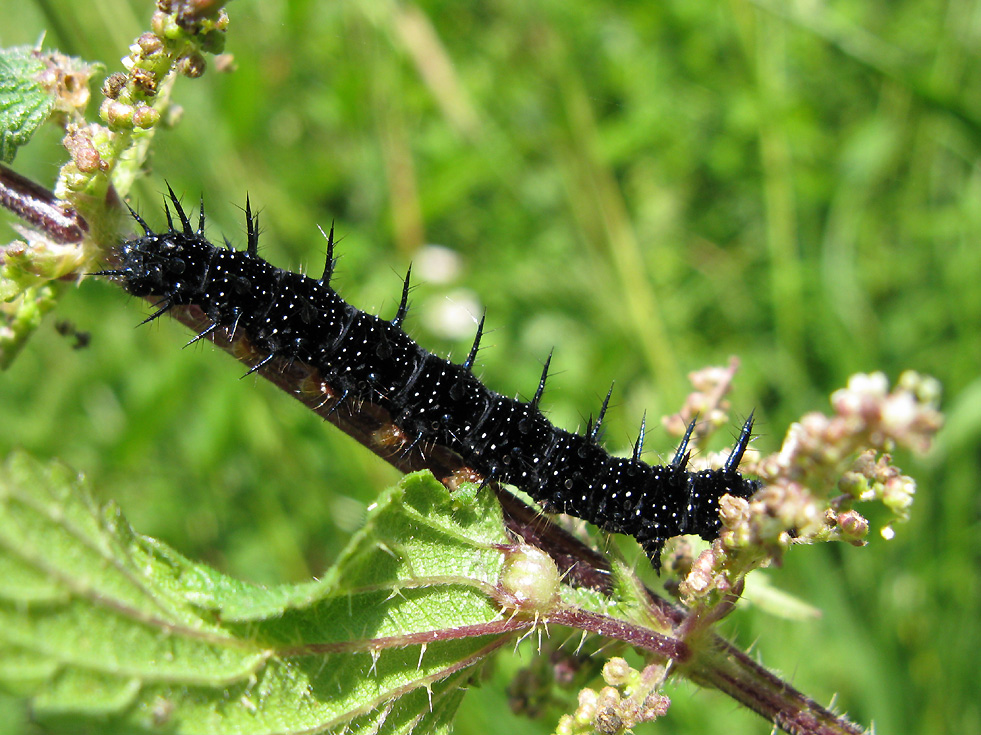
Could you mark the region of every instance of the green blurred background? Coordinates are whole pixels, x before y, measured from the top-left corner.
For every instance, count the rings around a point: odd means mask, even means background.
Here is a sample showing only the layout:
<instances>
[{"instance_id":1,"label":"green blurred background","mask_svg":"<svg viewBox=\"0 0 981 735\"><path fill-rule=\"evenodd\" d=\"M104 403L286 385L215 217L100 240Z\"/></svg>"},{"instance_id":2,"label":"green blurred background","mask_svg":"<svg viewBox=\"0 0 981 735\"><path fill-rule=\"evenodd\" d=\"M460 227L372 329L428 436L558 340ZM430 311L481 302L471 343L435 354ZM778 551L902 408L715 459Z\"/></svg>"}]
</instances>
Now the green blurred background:
<instances>
[{"instance_id":1,"label":"green blurred background","mask_svg":"<svg viewBox=\"0 0 981 735\"><path fill-rule=\"evenodd\" d=\"M981 733L981 532L979 495L981 412L981 7L977 1L708 2L703 0L449 3L235 1L228 43L237 71L178 82L174 98L185 110L178 128L158 134L150 171L131 198L154 224L166 180L190 202L205 194L213 236L244 243L243 198L261 206L263 255L278 265L320 272L324 242L316 228L335 221L341 240L338 289L368 311L393 315L405 266L449 249L457 268L423 270L407 328L425 347L462 357L474 326L466 319L461 333L440 317L447 305L487 312L489 333L479 359L486 382L503 393L532 393L546 353L556 347L546 406L557 425L580 428L614 379L618 382L606 442L617 451L630 445L644 409L653 417L676 410L688 391L686 372L739 356L732 428L755 407L761 452L775 451L789 422L810 410L827 410L827 396L856 371L917 369L942 379L949 421L934 452L925 459L900 454L898 462L921 482L912 520L891 543L794 549L783 567L765 572L770 582L823 611L821 619L789 622L747 603L725 623L723 630L820 702L830 702L880 733ZM101 497L118 501L136 528L235 575L263 582L300 581L322 572L360 523L364 507L398 476L392 469L262 381L239 379L243 368L204 344L182 351L186 331L165 320L134 330L148 308L92 278L68 295L0 383L0 451L22 446L41 457L59 457L88 475ZM118 69L127 46L150 22L148 0L31 0L0 5L0 44L32 44L46 30L45 45ZM768 725L723 696L681 683L671 687L673 706L667 719L641 731L767 733ZM510 715L504 687L531 652L499 658L487 682L464 701L457 732L549 733L559 710L535 722ZM18 155L14 168L50 186L65 155L51 128ZM0 699L0 733L28 732L20 703ZM61 318L92 334L90 348L77 351L53 326ZM648 460L671 450L672 440L657 428L649 434Z\"/></svg>"}]
</instances>

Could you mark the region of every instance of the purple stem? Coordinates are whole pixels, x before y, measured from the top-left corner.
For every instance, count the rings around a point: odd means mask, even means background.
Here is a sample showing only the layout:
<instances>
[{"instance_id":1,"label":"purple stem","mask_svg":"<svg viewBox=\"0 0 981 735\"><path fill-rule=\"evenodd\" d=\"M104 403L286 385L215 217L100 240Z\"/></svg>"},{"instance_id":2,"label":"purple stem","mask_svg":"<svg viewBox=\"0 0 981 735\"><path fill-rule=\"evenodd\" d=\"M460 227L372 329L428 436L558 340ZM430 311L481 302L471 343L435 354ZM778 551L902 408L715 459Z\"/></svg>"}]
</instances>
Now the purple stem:
<instances>
[{"instance_id":1,"label":"purple stem","mask_svg":"<svg viewBox=\"0 0 981 735\"><path fill-rule=\"evenodd\" d=\"M68 244L80 242L88 231L88 224L73 207L55 197L53 193L36 183L22 176L4 165L0 164L0 205L43 232L51 239L59 243Z\"/></svg>"}]
</instances>

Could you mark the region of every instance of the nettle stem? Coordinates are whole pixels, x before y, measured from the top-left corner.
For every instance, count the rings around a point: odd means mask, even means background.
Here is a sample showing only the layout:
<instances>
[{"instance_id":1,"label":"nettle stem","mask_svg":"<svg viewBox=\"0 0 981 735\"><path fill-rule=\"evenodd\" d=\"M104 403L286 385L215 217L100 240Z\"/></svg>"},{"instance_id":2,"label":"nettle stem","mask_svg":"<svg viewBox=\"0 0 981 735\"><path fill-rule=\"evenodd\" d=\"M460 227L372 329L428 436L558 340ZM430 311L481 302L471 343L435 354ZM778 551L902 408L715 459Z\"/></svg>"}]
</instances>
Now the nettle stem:
<instances>
[{"instance_id":1,"label":"nettle stem","mask_svg":"<svg viewBox=\"0 0 981 735\"><path fill-rule=\"evenodd\" d=\"M710 644L689 662L681 667L684 676L697 684L718 689L763 717L785 732L795 735L860 735L866 731L843 716L837 715L795 689L752 659L744 652L713 634Z\"/></svg>"},{"instance_id":2,"label":"nettle stem","mask_svg":"<svg viewBox=\"0 0 981 735\"><path fill-rule=\"evenodd\" d=\"M28 223L44 232L53 242L71 244L80 242L88 230L88 225L78 212L41 185L0 164L0 205L7 209Z\"/></svg>"}]
</instances>

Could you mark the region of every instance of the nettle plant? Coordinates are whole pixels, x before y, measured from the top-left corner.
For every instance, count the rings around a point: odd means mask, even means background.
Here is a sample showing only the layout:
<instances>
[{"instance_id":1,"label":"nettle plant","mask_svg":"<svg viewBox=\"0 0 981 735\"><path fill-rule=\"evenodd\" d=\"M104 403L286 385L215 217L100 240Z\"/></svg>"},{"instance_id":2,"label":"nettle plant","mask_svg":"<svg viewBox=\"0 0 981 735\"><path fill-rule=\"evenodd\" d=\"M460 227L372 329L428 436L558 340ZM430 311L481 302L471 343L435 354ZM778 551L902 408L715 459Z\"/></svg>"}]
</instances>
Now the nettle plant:
<instances>
[{"instance_id":1,"label":"nettle plant","mask_svg":"<svg viewBox=\"0 0 981 735\"><path fill-rule=\"evenodd\" d=\"M750 446L752 417L729 452L700 452L712 433L731 424L726 399L737 363L692 374L694 389L683 409L663 422L681 441L671 462L659 467L641 462L644 427L630 458L611 457L599 444L606 403L582 435L557 429L539 411L550 361L531 402L512 401L489 389L471 372L484 323L465 362L456 365L419 347L401 329L408 305L409 276L395 318L385 321L350 306L331 288L334 232L327 234L327 265L320 279L279 270L257 256L258 222L246 204L247 248L215 247L204 234L204 213L187 212L172 191L163 229L129 215L123 202L144 165L178 79L203 74L206 54L221 52L229 21L217 3L159 2L149 31L135 40L121 70L104 79L98 123L84 118L94 66L37 48L8 49L0 58L4 163L49 119L63 127L69 155L52 193L5 167L0 168L0 201L27 223L2 251L2 361L8 366L67 287L89 274L154 304L150 320L167 313L239 360L408 475L371 505L366 522L322 579L270 588L232 579L132 530L114 505L98 506L76 472L17 453L0 469L0 643L3 685L30 700L33 716L50 729L91 727L188 733L349 731L398 732L448 729L466 686L489 657L531 635L542 660L515 680L509 693L517 709L532 711L554 686L579 690L577 703L556 724L556 733L620 733L668 713L667 681L676 676L722 691L789 733L860 733L864 729L815 703L716 634L713 626L735 609L751 571L774 564L793 546L838 540L860 547L871 529L855 503L879 501L897 522L906 519L916 486L884 454L896 444L924 452L940 424L937 382L909 372L891 389L882 374L857 375L832 396L833 415L809 414L791 426L778 454L760 457ZM638 539L675 601L648 589L629 565L595 549L545 510L574 516ZM697 555L681 534L698 534L712 544ZM543 507L529 506L504 485L520 487ZM642 663L633 666L617 654L629 648Z\"/></svg>"}]
</instances>

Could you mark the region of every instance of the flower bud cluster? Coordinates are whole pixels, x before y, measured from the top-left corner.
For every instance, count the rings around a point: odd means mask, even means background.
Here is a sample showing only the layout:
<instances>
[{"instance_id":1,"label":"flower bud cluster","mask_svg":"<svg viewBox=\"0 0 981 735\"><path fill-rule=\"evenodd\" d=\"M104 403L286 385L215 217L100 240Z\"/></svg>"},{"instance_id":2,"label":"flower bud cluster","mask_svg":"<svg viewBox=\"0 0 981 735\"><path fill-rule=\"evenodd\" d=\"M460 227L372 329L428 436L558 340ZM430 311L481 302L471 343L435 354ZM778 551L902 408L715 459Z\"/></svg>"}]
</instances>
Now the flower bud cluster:
<instances>
[{"instance_id":1,"label":"flower bud cluster","mask_svg":"<svg viewBox=\"0 0 981 735\"><path fill-rule=\"evenodd\" d=\"M846 388L835 392L830 400L836 412L831 417L812 412L790 427L779 453L745 465L766 483L750 500L725 496L719 501L723 530L711 549L696 560L680 591L692 602L713 593L727 593L748 570L778 558L793 543L839 540L862 546L869 532L869 522L852 507L853 502L879 500L892 512L894 521L906 521L915 491L915 482L893 465L887 451L898 445L917 451L926 451L943 421L937 407L940 385L934 379L907 371L892 391L883 373L853 375ZM892 528L887 525L881 534L890 539Z\"/></svg>"},{"instance_id":2,"label":"flower bud cluster","mask_svg":"<svg viewBox=\"0 0 981 735\"><path fill-rule=\"evenodd\" d=\"M100 117L113 130L151 129L160 121L163 104L157 101L165 81L172 70L191 78L200 77L206 69L205 53L220 53L223 49L228 16L218 3L209 2L206 9L201 2L163 2L159 2L151 23L152 30L141 34L130 47L130 53L121 61L127 71L111 74L105 81L101 90L105 98L100 109Z\"/></svg>"},{"instance_id":3,"label":"flower bud cluster","mask_svg":"<svg viewBox=\"0 0 981 735\"><path fill-rule=\"evenodd\" d=\"M603 669L603 677L607 686L597 691L587 688L580 691L578 708L573 715L564 715L560 720L556 729L556 735L584 735L588 733L600 733L604 735L616 735L631 730L639 724L652 721L666 714L671 700L659 692L667 673L662 665L650 665L641 672L634 669L623 658L615 657L606 662Z\"/></svg>"}]
</instances>

